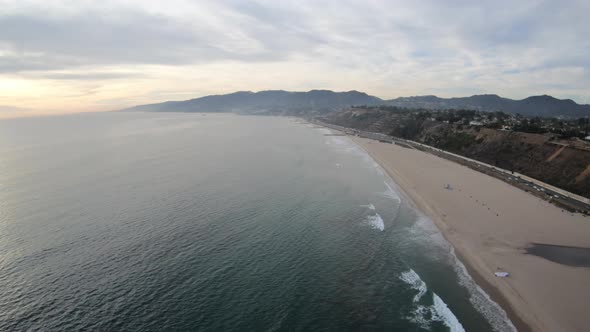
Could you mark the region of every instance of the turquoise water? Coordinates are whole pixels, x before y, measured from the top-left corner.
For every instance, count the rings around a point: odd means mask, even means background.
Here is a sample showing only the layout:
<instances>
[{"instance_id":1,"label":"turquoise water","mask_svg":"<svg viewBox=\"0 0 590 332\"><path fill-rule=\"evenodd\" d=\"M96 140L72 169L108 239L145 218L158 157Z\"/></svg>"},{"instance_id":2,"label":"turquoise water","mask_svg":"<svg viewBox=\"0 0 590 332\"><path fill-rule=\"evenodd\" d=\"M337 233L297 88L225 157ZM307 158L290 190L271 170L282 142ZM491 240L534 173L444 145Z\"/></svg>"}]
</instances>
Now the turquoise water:
<instances>
[{"instance_id":1,"label":"turquoise water","mask_svg":"<svg viewBox=\"0 0 590 332\"><path fill-rule=\"evenodd\" d=\"M345 137L324 136L328 132L287 118L202 114L104 113L0 121L0 322L0 330L187 331L347 331L369 330L410 331L502 331L512 329L501 310L466 276L445 241L429 220L421 215L364 152Z\"/></svg>"}]
</instances>

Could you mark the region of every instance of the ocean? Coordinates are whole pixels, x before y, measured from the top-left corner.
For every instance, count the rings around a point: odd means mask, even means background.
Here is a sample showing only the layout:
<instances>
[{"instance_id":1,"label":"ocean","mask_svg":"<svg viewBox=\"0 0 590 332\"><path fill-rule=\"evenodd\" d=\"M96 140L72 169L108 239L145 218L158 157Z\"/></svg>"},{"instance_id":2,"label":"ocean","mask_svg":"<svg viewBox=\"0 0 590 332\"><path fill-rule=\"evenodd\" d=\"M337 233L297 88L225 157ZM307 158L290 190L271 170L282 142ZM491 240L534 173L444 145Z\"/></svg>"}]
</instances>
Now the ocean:
<instances>
[{"instance_id":1,"label":"ocean","mask_svg":"<svg viewBox=\"0 0 590 332\"><path fill-rule=\"evenodd\" d=\"M346 137L329 135L330 131L284 117L243 116L224 114L136 113L93 113L59 116L0 120L0 331L471 331L514 331L504 312L473 282L433 223L423 215L369 156Z\"/></svg>"}]
</instances>

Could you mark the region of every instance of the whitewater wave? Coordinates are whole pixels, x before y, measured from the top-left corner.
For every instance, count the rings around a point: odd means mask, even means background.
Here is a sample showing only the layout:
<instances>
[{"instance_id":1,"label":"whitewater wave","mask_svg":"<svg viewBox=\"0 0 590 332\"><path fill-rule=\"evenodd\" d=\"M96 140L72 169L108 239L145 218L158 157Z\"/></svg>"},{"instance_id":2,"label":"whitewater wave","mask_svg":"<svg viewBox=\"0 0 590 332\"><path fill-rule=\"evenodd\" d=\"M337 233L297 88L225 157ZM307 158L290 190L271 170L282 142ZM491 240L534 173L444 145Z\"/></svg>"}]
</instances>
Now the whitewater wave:
<instances>
[{"instance_id":1,"label":"whitewater wave","mask_svg":"<svg viewBox=\"0 0 590 332\"><path fill-rule=\"evenodd\" d=\"M352 154L362 158L364 164L366 168L374 170L381 175L385 175L381 168L379 164L362 148L355 143L348 137L334 136L327 136L324 144L331 145L333 149L340 153L348 154Z\"/></svg>"},{"instance_id":2,"label":"whitewater wave","mask_svg":"<svg viewBox=\"0 0 590 332\"><path fill-rule=\"evenodd\" d=\"M431 250L430 257L442 261L448 260L449 256L448 255L452 247L450 245L445 239L440 231L432 221L431 219L419 211L415 210L416 215L416 219L408 231L413 238L421 243L427 243L435 250Z\"/></svg>"},{"instance_id":3,"label":"whitewater wave","mask_svg":"<svg viewBox=\"0 0 590 332\"><path fill-rule=\"evenodd\" d=\"M424 305L420 304L420 301L427 292L428 288L424 282L414 270L411 269L402 273L399 278L410 286L410 287L418 292L413 298L416 308L413 313L413 316L409 317L410 320L418 324L425 329L430 329L430 326L433 321L439 321L449 328L450 332L464 332L465 330L459 321L446 304L436 293L432 292L432 305Z\"/></svg>"},{"instance_id":4,"label":"whitewater wave","mask_svg":"<svg viewBox=\"0 0 590 332\"><path fill-rule=\"evenodd\" d=\"M410 269L411 270L403 272L400 276L400 279L408 284L412 288L419 292L414 296L413 301L414 303L418 303L419 301L426 292L427 288L426 284L423 282L419 276L414 270Z\"/></svg>"},{"instance_id":5,"label":"whitewater wave","mask_svg":"<svg viewBox=\"0 0 590 332\"><path fill-rule=\"evenodd\" d=\"M433 293L433 299L434 317L436 317L441 321L448 327L449 327L450 331L465 331L465 330L459 321L446 304L436 293Z\"/></svg>"},{"instance_id":6,"label":"whitewater wave","mask_svg":"<svg viewBox=\"0 0 590 332\"><path fill-rule=\"evenodd\" d=\"M489 296L473 279L468 272L464 265L457 257L454 249L450 244L443 236L430 218L418 212L417 219L409 230L412 237L418 242L423 243L427 243L432 247L429 251L429 257L445 262L453 267L458 278L459 283L462 287L466 288L469 294L469 301L478 312L480 312L491 325L494 331L508 331L515 332L516 328L510 320L504 310L494 301Z\"/></svg>"},{"instance_id":7,"label":"whitewater wave","mask_svg":"<svg viewBox=\"0 0 590 332\"><path fill-rule=\"evenodd\" d=\"M384 231L385 227L383 220L379 214L377 212L375 215L371 215L367 217L367 221L369 225L370 226L375 229L379 229L380 231Z\"/></svg>"},{"instance_id":8,"label":"whitewater wave","mask_svg":"<svg viewBox=\"0 0 590 332\"><path fill-rule=\"evenodd\" d=\"M401 201L401 198L397 191L386 181L384 181L385 187L386 185L386 190L381 194L386 197L387 197L399 202Z\"/></svg>"},{"instance_id":9,"label":"whitewater wave","mask_svg":"<svg viewBox=\"0 0 590 332\"><path fill-rule=\"evenodd\" d=\"M503 309L495 302L489 296L485 291L478 286L468 273L465 267L456 256L453 248L446 240L434 224L431 219L421 214L409 197L402 190L396 190L397 186L380 165L361 147L348 138L338 137L327 137L329 141L334 142L333 147L342 152L355 154L363 159L366 166L373 169L386 178L384 182L386 190L380 194L384 197L394 200L399 206L403 200L418 213L418 219L410 229L413 236L425 240L421 242L439 247L432 252L432 257L442 260L449 260L459 278L459 283L469 291L471 304L489 321L495 331L517 331ZM371 227L384 231L383 221L379 215L367 217L367 222ZM429 307L419 306L415 311L423 313L415 316L424 320L426 316L430 316L432 311ZM396 214L400 212L400 208L394 208ZM372 203L367 206L371 209ZM444 309L439 306L439 310Z\"/></svg>"},{"instance_id":10,"label":"whitewater wave","mask_svg":"<svg viewBox=\"0 0 590 332\"><path fill-rule=\"evenodd\" d=\"M377 210L376 209L374 205L370 203L371 204L366 205L362 205L360 206L365 207L373 211Z\"/></svg>"},{"instance_id":11,"label":"whitewater wave","mask_svg":"<svg viewBox=\"0 0 590 332\"><path fill-rule=\"evenodd\" d=\"M494 301L488 295L479 285L477 285L468 272L465 266L457 257L452 246L450 249L454 261L453 265L456 273L459 277L459 284L468 289L470 296L470 301L473 305L491 324L495 331L506 331L517 332L516 328L508 317L505 311Z\"/></svg>"}]
</instances>

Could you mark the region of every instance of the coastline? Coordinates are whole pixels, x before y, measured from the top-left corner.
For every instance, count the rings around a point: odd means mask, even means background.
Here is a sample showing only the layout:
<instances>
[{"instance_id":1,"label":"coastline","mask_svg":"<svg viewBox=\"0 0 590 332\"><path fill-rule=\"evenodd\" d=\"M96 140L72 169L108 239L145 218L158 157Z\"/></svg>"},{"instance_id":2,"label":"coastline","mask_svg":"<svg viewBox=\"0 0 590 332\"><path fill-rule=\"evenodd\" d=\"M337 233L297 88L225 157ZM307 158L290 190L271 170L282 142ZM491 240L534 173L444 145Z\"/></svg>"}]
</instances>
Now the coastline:
<instances>
[{"instance_id":1,"label":"coastline","mask_svg":"<svg viewBox=\"0 0 590 332\"><path fill-rule=\"evenodd\" d=\"M366 151L387 173L421 211L429 216L455 251L456 256L476 283L502 308L518 331L581 331L586 327L582 308L588 304L587 299L590 293L585 287L585 280L590 280L590 269L572 267L550 262L539 257L525 254L523 249L533 242L590 247L590 220L581 216L564 213L560 209L496 179L445 159L420 151L391 144L358 137L351 137L352 141ZM501 269L511 273L510 278L496 278L493 273ZM555 280L565 280L570 282L557 284ZM445 189L447 180L453 189Z\"/></svg>"}]
</instances>

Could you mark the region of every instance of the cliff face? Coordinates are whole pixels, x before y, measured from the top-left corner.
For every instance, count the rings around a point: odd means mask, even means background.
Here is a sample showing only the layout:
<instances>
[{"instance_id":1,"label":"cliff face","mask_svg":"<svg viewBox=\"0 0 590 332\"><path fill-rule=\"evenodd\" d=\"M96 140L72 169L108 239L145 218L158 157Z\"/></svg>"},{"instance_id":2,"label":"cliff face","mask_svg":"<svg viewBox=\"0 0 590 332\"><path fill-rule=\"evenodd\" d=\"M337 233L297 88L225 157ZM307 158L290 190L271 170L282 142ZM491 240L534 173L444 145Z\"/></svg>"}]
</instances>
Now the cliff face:
<instances>
[{"instance_id":1,"label":"cliff face","mask_svg":"<svg viewBox=\"0 0 590 332\"><path fill-rule=\"evenodd\" d=\"M369 131L373 131L417 141L506 169L515 171L583 196L590 197L590 144L577 140L560 140L548 134L543 135L499 130L465 125L444 123L409 112L391 112L379 110L349 109L328 115L325 121L339 125Z\"/></svg>"},{"instance_id":2,"label":"cliff face","mask_svg":"<svg viewBox=\"0 0 590 332\"><path fill-rule=\"evenodd\" d=\"M589 176L590 162L590 151L577 146L576 142L559 141L551 140L550 136L512 132L501 132L491 129L481 129L476 135L476 143L462 149L460 153L469 157L489 163L505 169L513 170L586 197L590 197L590 180Z\"/></svg>"}]
</instances>

